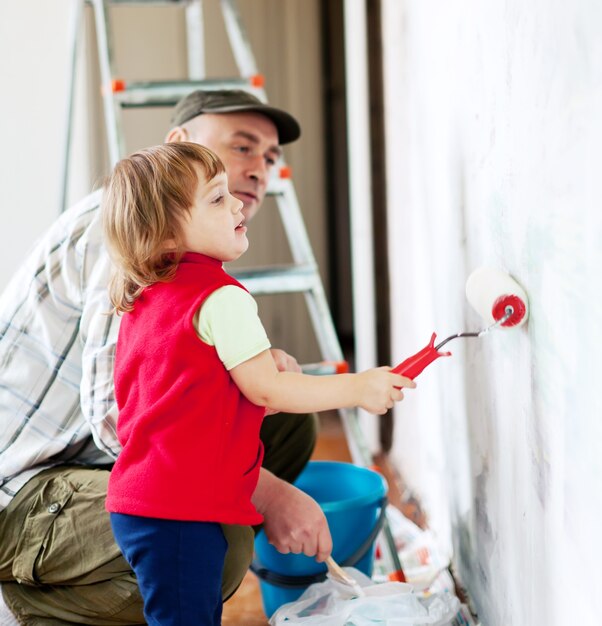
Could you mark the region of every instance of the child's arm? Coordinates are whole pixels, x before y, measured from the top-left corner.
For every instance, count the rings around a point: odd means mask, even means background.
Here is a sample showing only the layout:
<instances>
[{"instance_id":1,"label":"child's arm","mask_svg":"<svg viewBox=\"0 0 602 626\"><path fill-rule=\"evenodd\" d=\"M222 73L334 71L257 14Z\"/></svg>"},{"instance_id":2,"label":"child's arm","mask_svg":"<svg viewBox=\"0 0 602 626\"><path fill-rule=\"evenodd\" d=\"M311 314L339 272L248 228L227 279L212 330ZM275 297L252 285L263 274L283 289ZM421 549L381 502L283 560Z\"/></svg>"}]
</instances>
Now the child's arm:
<instances>
[{"instance_id":1,"label":"child's arm","mask_svg":"<svg viewBox=\"0 0 602 626\"><path fill-rule=\"evenodd\" d=\"M357 374L342 374L330 376L313 376L289 371L279 372L270 353L266 350L230 370L233 380L245 396L255 404L286 412L301 413L359 406L372 413L383 414L393 406L394 402L404 398L400 387L414 388L416 383L405 377L391 373L388 367L373 369Z\"/></svg>"}]
</instances>

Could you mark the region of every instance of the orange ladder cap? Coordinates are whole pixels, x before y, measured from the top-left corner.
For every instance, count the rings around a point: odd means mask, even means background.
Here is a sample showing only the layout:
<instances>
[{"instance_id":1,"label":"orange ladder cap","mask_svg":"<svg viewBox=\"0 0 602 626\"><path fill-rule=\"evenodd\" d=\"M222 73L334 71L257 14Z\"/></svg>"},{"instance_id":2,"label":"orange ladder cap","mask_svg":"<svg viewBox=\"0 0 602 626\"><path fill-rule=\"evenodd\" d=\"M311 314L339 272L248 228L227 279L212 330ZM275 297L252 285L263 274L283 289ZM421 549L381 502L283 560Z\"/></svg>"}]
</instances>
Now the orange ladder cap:
<instances>
[{"instance_id":1,"label":"orange ladder cap","mask_svg":"<svg viewBox=\"0 0 602 626\"><path fill-rule=\"evenodd\" d=\"M257 88L263 88L265 84L265 77L261 74L257 74L250 77L249 80L250 85Z\"/></svg>"},{"instance_id":2,"label":"orange ladder cap","mask_svg":"<svg viewBox=\"0 0 602 626\"><path fill-rule=\"evenodd\" d=\"M332 363L335 365L337 375L338 374L347 373L349 373L349 365L347 361L337 361Z\"/></svg>"},{"instance_id":3,"label":"orange ladder cap","mask_svg":"<svg viewBox=\"0 0 602 626\"><path fill-rule=\"evenodd\" d=\"M279 177L282 179L291 179L292 177L292 168L289 166L282 166L279 171Z\"/></svg>"},{"instance_id":4,"label":"orange ladder cap","mask_svg":"<svg viewBox=\"0 0 602 626\"><path fill-rule=\"evenodd\" d=\"M113 79L111 82L111 89L113 93L121 92L126 90L126 81L122 79Z\"/></svg>"}]
</instances>

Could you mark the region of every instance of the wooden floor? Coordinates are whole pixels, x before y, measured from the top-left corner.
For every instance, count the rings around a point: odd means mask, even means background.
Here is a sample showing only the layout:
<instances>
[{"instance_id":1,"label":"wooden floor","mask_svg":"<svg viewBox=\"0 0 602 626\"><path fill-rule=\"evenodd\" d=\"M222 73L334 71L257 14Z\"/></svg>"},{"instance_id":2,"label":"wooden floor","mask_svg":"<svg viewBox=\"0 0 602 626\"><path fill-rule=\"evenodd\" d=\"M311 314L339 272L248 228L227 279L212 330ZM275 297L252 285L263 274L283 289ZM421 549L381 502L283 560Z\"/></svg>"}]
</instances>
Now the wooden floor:
<instances>
[{"instance_id":1,"label":"wooden floor","mask_svg":"<svg viewBox=\"0 0 602 626\"><path fill-rule=\"evenodd\" d=\"M252 573L248 572L241 586L237 592L224 606L222 622L222 626L266 626L268 622L262 607L261 598L258 581ZM344 433L337 414L325 413L321 415L321 426L320 433L313 458L319 460L351 461Z\"/></svg>"}]
</instances>

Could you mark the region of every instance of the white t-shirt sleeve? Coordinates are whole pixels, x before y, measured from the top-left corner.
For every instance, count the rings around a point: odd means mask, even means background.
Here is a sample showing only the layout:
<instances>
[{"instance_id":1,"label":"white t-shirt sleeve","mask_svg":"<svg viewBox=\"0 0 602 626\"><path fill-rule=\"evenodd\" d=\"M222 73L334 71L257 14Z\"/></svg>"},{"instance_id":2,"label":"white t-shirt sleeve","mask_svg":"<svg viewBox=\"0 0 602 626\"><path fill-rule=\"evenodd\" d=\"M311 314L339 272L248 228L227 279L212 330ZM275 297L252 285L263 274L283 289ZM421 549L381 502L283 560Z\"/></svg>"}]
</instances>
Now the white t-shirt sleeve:
<instances>
[{"instance_id":1,"label":"white t-shirt sleeve","mask_svg":"<svg viewBox=\"0 0 602 626\"><path fill-rule=\"evenodd\" d=\"M271 347L268 337L258 315L257 303L248 292L234 285L227 285L216 290L205 300L199 311L194 317L194 323L197 333L202 341L215 347L219 357L226 369L230 370Z\"/></svg>"}]
</instances>

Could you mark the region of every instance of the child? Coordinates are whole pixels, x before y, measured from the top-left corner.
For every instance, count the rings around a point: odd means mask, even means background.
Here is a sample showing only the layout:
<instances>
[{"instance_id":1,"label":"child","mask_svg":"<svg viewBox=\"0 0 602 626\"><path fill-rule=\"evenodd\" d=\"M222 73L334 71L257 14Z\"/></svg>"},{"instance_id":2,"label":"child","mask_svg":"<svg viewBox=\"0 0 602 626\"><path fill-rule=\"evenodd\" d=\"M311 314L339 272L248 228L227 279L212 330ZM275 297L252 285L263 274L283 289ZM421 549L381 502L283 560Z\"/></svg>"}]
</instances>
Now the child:
<instances>
[{"instance_id":1,"label":"child","mask_svg":"<svg viewBox=\"0 0 602 626\"><path fill-rule=\"evenodd\" d=\"M123 313L115 361L115 391L119 410L118 435L123 447L109 479L107 507L117 542L137 576L148 624L220 625L222 608L221 579L227 544L220 524L256 525L263 521L251 502L264 454L258 432L266 409L294 412L309 412L357 405L380 415L402 398L401 387L415 387L409 379L390 373L389 368L378 368L361 373L319 377L278 371L269 350L270 344L257 315L257 305L245 288L223 270L221 263L238 259L248 247L241 202L230 194L223 164L211 151L194 143L172 143L141 151L118 163L106 186L102 209L106 241L116 268L109 295L115 310Z\"/></svg>"}]
</instances>

